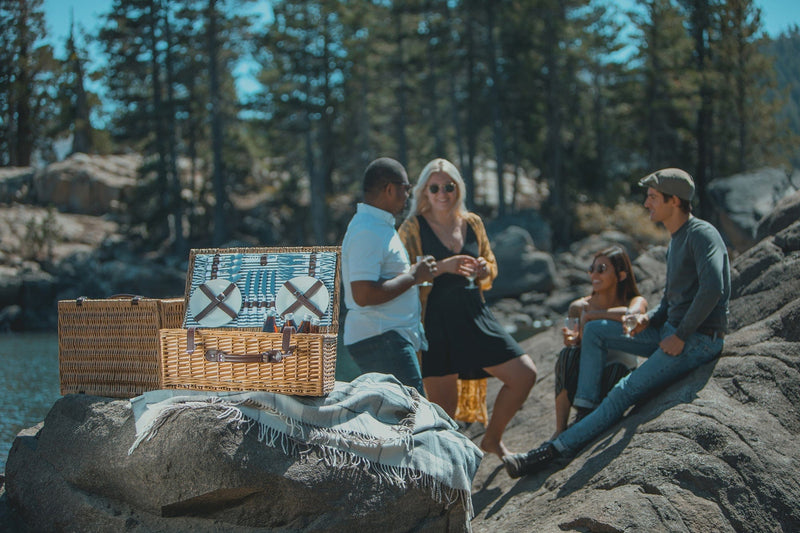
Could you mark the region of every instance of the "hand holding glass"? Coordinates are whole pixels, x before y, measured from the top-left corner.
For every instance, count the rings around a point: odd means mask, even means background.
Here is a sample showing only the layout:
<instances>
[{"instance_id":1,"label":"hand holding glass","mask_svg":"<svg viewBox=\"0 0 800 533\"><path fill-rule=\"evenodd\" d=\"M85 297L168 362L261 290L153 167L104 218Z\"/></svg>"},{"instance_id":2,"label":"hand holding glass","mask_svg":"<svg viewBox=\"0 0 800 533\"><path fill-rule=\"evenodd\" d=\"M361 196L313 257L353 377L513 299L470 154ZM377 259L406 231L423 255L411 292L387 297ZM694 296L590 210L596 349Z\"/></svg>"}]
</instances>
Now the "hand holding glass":
<instances>
[{"instance_id":1,"label":"hand holding glass","mask_svg":"<svg viewBox=\"0 0 800 533\"><path fill-rule=\"evenodd\" d=\"M570 346L576 344L579 332L580 324L580 317L567 317L564 322L565 334L565 339Z\"/></svg>"},{"instance_id":2,"label":"hand holding glass","mask_svg":"<svg viewBox=\"0 0 800 533\"><path fill-rule=\"evenodd\" d=\"M476 259L473 263L472 267L469 272L465 277L468 279L468 283L466 286L467 289L476 289L477 287L474 282L477 276L479 267L477 260Z\"/></svg>"},{"instance_id":3,"label":"hand holding glass","mask_svg":"<svg viewBox=\"0 0 800 533\"><path fill-rule=\"evenodd\" d=\"M421 256L416 256L416 262L419 263L424 262L427 256L425 256L419 255ZM434 284L430 281L425 281L421 283L420 282L419 286L431 286Z\"/></svg>"},{"instance_id":4,"label":"hand holding glass","mask_svg":"<svg viewBox=\"0 0 800 533\"><path fill-rule=\"evenodd\" d=\"M622 323L624 334L623 336L627 338L632 338L631 332L634 330L638 323L638 316L634 314L630 314L622 316Z\"/></svg>"}]
</instances>

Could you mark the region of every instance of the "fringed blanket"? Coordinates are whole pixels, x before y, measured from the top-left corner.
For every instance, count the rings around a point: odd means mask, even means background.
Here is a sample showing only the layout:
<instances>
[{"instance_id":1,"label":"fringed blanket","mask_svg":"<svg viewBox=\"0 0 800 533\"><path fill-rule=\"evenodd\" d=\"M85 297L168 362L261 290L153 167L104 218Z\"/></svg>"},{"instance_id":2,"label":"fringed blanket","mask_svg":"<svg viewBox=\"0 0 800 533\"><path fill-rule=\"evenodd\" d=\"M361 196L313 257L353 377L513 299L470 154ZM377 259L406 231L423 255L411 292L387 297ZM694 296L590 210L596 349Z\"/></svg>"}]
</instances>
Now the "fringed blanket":
<instances>
[{"instance_id":1,"label":"fringed blanket","mask_svg":"<svg viewBox=\"0 0 800 533\"><path fill-rule=\"evenodd\" d=\"M399 487L414 486L429 489L435 501L449 506L457 502L462 503L472 519L471 484L483 454L471 441L457 431L457 425L437 406L420 397L415 389L406 387L390 375L371 373L360 376L351 382L336 382L333 391L327 397L298 397L266 392L213 392L181 390L161 390L148 392L131 400L136 428L136 439L130 449L130 455L142 441L152 438L170 417L183 410L201 408L219 410L219 418L258 428L258 439L271 447L280 446L285 453L307 461L310 452L315 452L318 458L331 468L344 468L371 476L375 480Z\"/></svg>"}]
</instances>

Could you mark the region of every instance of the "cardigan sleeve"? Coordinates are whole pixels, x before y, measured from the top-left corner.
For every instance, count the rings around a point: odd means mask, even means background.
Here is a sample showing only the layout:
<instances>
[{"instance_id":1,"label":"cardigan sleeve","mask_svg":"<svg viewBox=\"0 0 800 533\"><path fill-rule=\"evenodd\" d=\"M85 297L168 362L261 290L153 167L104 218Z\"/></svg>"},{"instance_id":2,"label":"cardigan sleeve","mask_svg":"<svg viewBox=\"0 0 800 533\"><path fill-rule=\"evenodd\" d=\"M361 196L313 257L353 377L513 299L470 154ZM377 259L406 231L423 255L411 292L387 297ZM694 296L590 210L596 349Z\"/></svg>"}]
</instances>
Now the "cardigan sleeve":
<instances>
[{"instance_id":1,"label":"cardigan sleeve","mask_svg":"<svg viewBox=\"0 0 800 533\"><path fill-rule=\"evenodd\" d=\"M479 280L480 287L483 292L491 289L494 280L498 274L498 268L496 259L491 249L490 243L482 221L479 215L469 212L466 218L476 235L478 243L480 256L484 258L487 262L488 274L485 278Z\"/></svg>"},{"instance_id":2,"label":"cardigan sleeve","mask_svg":"<svg viewBox=\"0 0 800 533\"><path fill-rule=\"evenodd\" d=\"M422 250L419 223L415 215L412 217L408 218L403 222L398 230L399 235L407 251L412 264L416 262L416 257L422 255Z\"/></svg>"},{"instance_id":3,"label":"cardigan sleeve","mask_svg":"<svg viewBox=\"0 0 800 533\"><path fill-rule=\"evenodd\" d=\"M409 255L409 258L412 264L416 262L416 257L423 255L420 234L419 222L416 216L411 216L404 221L398 230L399 235ZM421 321L424 323L425 312L428 294L431 292L431 286L419 286L419 296L421 304Z\"/></svg>"}]
</instances>

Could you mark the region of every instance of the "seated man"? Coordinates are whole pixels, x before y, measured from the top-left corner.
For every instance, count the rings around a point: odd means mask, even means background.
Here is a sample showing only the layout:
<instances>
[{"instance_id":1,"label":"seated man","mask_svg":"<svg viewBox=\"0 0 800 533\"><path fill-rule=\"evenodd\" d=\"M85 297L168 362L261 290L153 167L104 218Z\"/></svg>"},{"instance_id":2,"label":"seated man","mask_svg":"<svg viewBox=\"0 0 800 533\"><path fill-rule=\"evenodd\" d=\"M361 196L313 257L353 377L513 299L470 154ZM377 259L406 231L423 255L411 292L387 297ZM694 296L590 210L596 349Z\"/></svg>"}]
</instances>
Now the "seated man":
<instances>
[{"instance_id":1,"label":"seated man","mask_svg":"<svg viewBox=\"0 0 800 533\"><path fill-rule=\"evenodd\" d=\"M622 336L620 323L612 321L593 321L586 324L583 333L579 380L574 404L591 412L556 438L529 452L507 456L504 461L508 474L513 478L535 473L559 457L572 457L584 446L620 419L628 408L639 400L715 358L722 351L730 291L729 256L720 234L711 224L692 215L690 202L694 194L694 184L690 175L683 170L670 168L660 170L641 179L638 184L648 188L644 205L649 211L651 221L663 223L671 235L667 256L667 273L665 290L659 306L645 314L639 314L630 340ZM645 362L615 385L601 402L601 376L608 349L620 350L648 358Z\"/></svg>"}]
</instances>

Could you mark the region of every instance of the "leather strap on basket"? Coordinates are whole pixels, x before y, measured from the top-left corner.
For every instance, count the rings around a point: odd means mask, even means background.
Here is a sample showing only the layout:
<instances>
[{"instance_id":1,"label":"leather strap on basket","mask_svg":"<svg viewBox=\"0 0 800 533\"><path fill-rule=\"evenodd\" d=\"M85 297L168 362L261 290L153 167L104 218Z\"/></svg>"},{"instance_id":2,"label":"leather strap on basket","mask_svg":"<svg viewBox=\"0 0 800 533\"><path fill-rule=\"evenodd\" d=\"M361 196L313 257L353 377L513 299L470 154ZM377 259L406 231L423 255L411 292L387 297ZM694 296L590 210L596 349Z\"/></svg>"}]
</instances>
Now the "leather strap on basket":
<instances>
[{"instance_id":1,"label":"leather strap on basket","mask_svg":"<svg viewBox=\"0 0 800 533\"><path fill-rule=\"evenodd\" d=\"M139 295L129 294L116 294L111 296L110 295L110 299L130 299L133 306L138 305L140 301L141 301L143 297Z\"/></svg>"},{"instance_id":2,"label":"leather strap on basket","mask_svg":"<svg viewBox=\"0 0 800 533\"><path fill-rule=\"evenodd\" d=\"M229 354L217 349L206 349L204 356L205 360L211 362L250 363L254 362L265 363L280 363L285 357L292 356L297 346L291 346L291 339L295 331L294 327L288 326L283 328L283 333L281 350L275 349L256 354Z\"/></svg>"},{"instance_id":3,"label":"leather strap on basket","mask_svg":"<svg viewBox=\"0 0 800 533\"><path fill-rule=\"evenodd\" d=\"M233 291L237 287L231 282L222 293L216 296L211 289L205 284L201 284L198 288L209 298L210 302L208 306L201 311L195 316L195 320L199 321L216 308L218 308L234 319L237 317L237 313L223 302Z\"/></svg>"},{"instance_id":4,"label":"leather strap on basket","mask_svg":"<svg viewBox=\"0 0 800 533\"><path fill-rule=\"evenodd\" d=\"M143 298L143 297L139 295L127 294L117 294L109 297L109 299L130 299L132 306L138 305ZM81 296L76 299L76 306L80 307L88 298L85 296Z\"/></svg>"},{"instance_id":5,"label":"leather strap on basket","mask_svg":"<svg viewBox=\"0 0 800 533\"><path fill-rule=\"evenodd\" d=\"M288 313L293 313L303 305L304 305L319 318L323 318L324 313L309 299L320 290L319 289L324 285L320 280L316 280L312 286L303 293L289 281L285 281L284 285L296 299L281 315L282 317Z\"/></svg>"},{"instance_id":6,"label":"leather strap on basket","mask_svg":"<svg viewBox=\"0 0 800 533\"><path fill-rule=\"evenodd\" d=\"M194 351L196 346L195 337L196 327L189 327L186 332L187 338L187 348L186 353L191 355Z\"/></svg>"}]
</instances>

